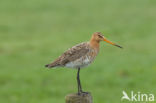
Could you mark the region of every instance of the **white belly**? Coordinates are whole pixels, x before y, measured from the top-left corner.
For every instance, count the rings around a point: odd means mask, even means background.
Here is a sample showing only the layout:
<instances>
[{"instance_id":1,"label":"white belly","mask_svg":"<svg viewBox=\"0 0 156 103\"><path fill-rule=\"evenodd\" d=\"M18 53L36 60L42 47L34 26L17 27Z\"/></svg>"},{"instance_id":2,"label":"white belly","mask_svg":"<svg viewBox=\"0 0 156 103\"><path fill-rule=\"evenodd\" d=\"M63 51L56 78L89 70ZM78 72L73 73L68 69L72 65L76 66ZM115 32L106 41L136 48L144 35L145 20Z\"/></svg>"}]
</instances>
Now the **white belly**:
<instances>
[{"instance_id":1,"label":"white belly","mask_svg":"<svg viewBox=\"0 0 156 103\"><path fill-rule=\"evenodd\" d=\"M76 60L68 63L65 65L65 67L70 68L82 68L87 66L91 63L90 58L86 57L82 57L82 58Z\"/></svg>"}]
</instances>

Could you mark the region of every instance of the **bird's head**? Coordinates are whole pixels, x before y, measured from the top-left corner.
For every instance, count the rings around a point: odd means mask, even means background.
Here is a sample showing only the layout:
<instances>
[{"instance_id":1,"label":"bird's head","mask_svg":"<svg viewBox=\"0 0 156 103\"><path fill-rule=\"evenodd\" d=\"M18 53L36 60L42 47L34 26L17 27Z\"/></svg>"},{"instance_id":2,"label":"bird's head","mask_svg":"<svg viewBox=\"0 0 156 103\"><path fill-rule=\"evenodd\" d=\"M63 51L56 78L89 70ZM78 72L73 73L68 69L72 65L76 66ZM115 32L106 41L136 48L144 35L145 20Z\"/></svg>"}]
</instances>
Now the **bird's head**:
<instances>
[{"instance_id":1,"label":"bird's head","mask_svg":"<svg viewBox=\"0 0 156 103\"><path fill-rule=\"evenodd\" d=\"M122 48L122 47L112 42L105 38L103 34L100 32L95 32L92 36L92 40L93 40L99 43L100 41L104 41L108 43L118 47L121 48Z\"/></svg>"}]
</instances>

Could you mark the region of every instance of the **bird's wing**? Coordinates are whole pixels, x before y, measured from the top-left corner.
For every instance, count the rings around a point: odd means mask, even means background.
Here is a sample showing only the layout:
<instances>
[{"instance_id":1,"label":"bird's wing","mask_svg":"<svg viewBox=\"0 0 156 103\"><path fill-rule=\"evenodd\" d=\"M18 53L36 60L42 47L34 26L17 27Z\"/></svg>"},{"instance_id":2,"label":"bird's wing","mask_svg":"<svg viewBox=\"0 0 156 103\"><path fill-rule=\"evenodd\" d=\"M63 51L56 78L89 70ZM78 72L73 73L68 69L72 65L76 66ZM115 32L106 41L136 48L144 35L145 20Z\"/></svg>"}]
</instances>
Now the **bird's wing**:
<instances>
[{"instance_id":1,"label":"bird's wing","mask_svg":"<svg viewBox=\"0 0 156 103\"><path fill-rule=\"evenodd\" d=\"M61 66L65 66L66 63L73 61L82 57L83 56L85 56L87 54L89 50L89 46L88 42L83 42L85 43L82 43L72 47L72 48L69 49L61 55L61 56L51 63L46 66L50 68L52 67Z\"/></svg>"},{"instance_id":2,"label":"bird's wing","mask_svg":"<svg viewBox=\"0 0 156 103\"><path fill-rule=\"evenodd\" d=\"M62 56L59 57L60 61L60 65L65 65L67 63L75 60L81 58L81 57L86 55L89 51L89 44L86 42L79 44L71 48L64 53L63 52Z\"/></svg>"},{"instance_id":3,"label":"bird's wing","mask_svg":"<svg viewBox=\"0 0 156 103\"><path fill-rule=\"evenodd\" d=\"M69 62L73 61L82 57L83 56L84 56L88 53L90 49L89 48L89 43L87 42L83 42L85 43L82 43L72 47L72 48L69 49L61 55L61 56L51 63L46 65L46 67L50 68L60 66L64 66Z\"/></svg>"}]
</instances>

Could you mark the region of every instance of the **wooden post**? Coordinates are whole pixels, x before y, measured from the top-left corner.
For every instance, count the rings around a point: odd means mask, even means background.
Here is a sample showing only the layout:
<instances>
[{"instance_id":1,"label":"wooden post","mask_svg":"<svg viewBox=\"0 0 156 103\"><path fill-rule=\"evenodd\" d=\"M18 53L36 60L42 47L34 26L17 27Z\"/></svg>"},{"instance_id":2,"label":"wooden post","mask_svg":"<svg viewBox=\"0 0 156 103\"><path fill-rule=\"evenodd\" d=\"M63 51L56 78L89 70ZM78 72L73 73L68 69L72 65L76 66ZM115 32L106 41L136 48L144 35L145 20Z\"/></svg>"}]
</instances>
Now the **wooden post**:
<instances>
[{"instance_id":1,"label":"wooden post","mask_svg":"<svg viewBox=\"0 0 156 103\"><path fill-rule=\"evenodd\" d=\"M66 103L94 103L92 101L92 97L90 93L80 93L78 96L78 93L72 93L74 94L70 94L65 97L66 101Z\"/></svg>"}]
</instances>

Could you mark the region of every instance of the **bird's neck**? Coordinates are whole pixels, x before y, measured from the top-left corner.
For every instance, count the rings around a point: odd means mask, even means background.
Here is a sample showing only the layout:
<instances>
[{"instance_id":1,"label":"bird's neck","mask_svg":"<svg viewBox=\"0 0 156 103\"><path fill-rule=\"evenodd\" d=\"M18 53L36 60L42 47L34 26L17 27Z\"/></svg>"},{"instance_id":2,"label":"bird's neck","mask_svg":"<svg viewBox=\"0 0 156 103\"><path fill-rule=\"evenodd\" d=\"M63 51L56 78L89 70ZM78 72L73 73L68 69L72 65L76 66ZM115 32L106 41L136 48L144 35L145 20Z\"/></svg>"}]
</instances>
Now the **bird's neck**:
<instances>
[{"instance_id":1,"label":"bird's neck","mask_svg":"<svg viewBox=\"0 0 156 103\"><path fill-rule=\"evenodd\" d=\"M98 41L93 38L92 37L89 43L92 48L99 50L99 42L101 41Z\"/></svg>"}]
</instances>

